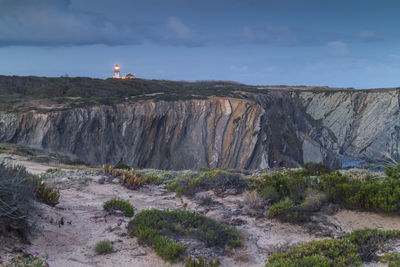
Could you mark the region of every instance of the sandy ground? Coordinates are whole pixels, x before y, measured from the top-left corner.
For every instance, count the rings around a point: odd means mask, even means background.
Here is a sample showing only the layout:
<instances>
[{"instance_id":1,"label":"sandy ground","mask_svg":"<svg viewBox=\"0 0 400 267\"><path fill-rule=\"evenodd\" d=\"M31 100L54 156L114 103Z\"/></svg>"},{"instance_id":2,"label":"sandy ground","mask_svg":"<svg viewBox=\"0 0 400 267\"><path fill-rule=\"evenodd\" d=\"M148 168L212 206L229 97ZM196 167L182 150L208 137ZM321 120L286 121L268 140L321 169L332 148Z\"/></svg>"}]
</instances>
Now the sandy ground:
<instances>
[{"instance_id":1,"label":"sandy ground","mask_svg":"<svg viewBox=\"0 0 400 267\"><path fill-rule=\"evenodd\" d=\"M60 203L55 207L51 207L38 203L38 212L34 215L37 222L34 234L30 237L31 245L22 245L21 250L31 253L37 252L45 254L50 265L59 267L88 266L171 266L160 258L149 248L138 245L135 238L128 237L126 227L129 219L113 216L107 216L102 209L103 202L114 197L120 197L128 200L139 210L152 208L167 209L183 208L181 200L172 193L167 192L164 186L150 186L137 191L129 190L118 184L116 180L111 183L99 184L98 180L103 176L99 173L79 171L64 170L59 176L51 178L55 187L59 189L61 194ZM258 218L245 215L241 210L243 195L229 195L224 197L213 196L214 200L223 204L211 207L207 215L217 220L233 225L242 232L245 243L244 248L231 252L226 256L222 257L222 266L264 266L268 254L280 248L297 243L323 238L322 234L311 231L303 226L283 223L263 217ZM372 213L343 210L327 218L329 222L342 232L349 232L355 229L367 227L385 229L400 229L400 218L384 216ZM116 252L106 255L95 255L93 249L94 243L104 239L112 240ZM18 159L18 163L25 165L30 172L39 173L46 171L49 167L39 164ZM12 250L12 244L5 244L0 250L0 257L5 258L10 257L15 254ZM195 210L203 210L197 203L184 197L184 202L188 203L188 209ZM212 195L212 191L203 193ZM182 266L182 264L176 264L172 266Z\"/></svg>"}]
</instances>

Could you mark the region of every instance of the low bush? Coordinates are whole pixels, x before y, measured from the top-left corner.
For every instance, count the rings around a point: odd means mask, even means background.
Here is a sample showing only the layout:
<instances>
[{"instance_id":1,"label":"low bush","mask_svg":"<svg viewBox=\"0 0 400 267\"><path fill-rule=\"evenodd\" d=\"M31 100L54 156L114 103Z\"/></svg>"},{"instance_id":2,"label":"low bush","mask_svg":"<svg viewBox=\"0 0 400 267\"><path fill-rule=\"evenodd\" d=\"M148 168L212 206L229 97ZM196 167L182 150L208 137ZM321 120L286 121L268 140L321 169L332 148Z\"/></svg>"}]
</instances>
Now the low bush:
<instances>
[{"instance_id":1,"label":"low bush","mask_svg":"<svg viewBox=\"0 0 400 267\"><path fill-rule=\"evenodd\" d=\"M0 165L0 232L11 229L15 230L24 236L26 231L29 227L28 220L28 216L32 210L36 196L35 189L36 191L36 185L32 177L32 175L26 172L25 168L20 166L14 167L7 167L3 162Z\"/></svg>"},{"instance_id":2,"label":"low bush","mask_svg":"<svg viewBox=\"0 0 400 267\"><path fill-rule=\"evenodd\" d=\"M326 203L327 199L327 197L325 193L321 192L315 192L312 190L310 190L310 192L301 204L301 207L306 210L311 211L317 211Z\"/></svg>"},{"instance_id":3,"label":"low bush","mask_svg":"<svg viewBox=\"0 0 400 267\"><path fill-rule=\"evenodd\" d=\"M163 180L155 176L146 176L139 173L132 169L118 169L114 166L110 166L107 168L104 164L102 168L103 172L103 173L111 175L115 177L120 177L121 179L121 183L128 188L134 190L138 189L142 187L147 184L160 184L164 181Z\"/></svg>"},{"instance_id":4,"label":"low bush","mask_svg":"<svg viewBox=\"0 0 400 267\"><path fill-rule=\"evenodd\" d=\"M208 260L202 257L197 258L197 259L189 257L185 262L185 267L217 267L221 264L219 259L214 259Z\"/></svg>"},{"instance_id":5,"label":"low bush","mask_svg":"<svg viewBox=\"0 0 400 267\"><path fill-rule=\"evenodd\" d=\"M134 208L129 201L118 199L113 198L113 199L106 201L103 205L103 209L107 211L112 213L118 210L123 212L123 214L127 217L133 217L134 213Z\"/></svg>"},{"instance_id":6,"label":"low bush","mask_svg":"<svg viewBox=\"0 0 400 267\"><path fill-rule=\"evenodd\" d=\"M333 171L327 166L321 163L308 162L304 164L304 169L308 175L314 175L312 176L318 175L327 174Z\"/></svg>"},{"instance_id":7,"label":"low bush","mask_svg":"<svg viewBox=\"0 0 400 267\"><path fill-rule=\"evenodd\" d=\"M40 178L35 178L36 180L36 191L38 199L39 199L43 202L48 205L53 206L57 205L59 202L60 194L54 189L50 187L48 187L44 180Z\"/></svg>"},{"instance_id":8,"label":"low bush","mask_svg":"<svg viewBox=\"0 0 400 267\"><path fill-rule=\"evenodd\" d=\"M378 259L377 250L385 250L385 244L391 239L400 239L400 231L381 231L374 229L364 229L362 230L357 230L352 233L347 235L340 239L326 239L318 241L312 241L308 243L295 246L286 251L273 254L269 257L266 267L293 267L302 266L306 267L323 266L361 266L362 262L367 262ZM365 253L368 251L368 255Z\"/></svg>"},{"instance_id":9,"label":"low bush","mask_svg":"<svg viewBox=\"0 0 400 267\"><path fill-rule=\"evenodd\" d=\"M113 167L116 169L125 169L130 170L131 168L130 166L124 163L120 162L118 163Z\"/></svg>"},{"instance_id":10,"label":"low bush","mask_svg":"<svg viewBox=\"0 0 400 267\"><path fill-rule=\"evenodd\" d=\"M380 262L389 264L388 265L388 267L396 267L400 266L400 254L398 253L387 253L389 254L385 254L380 260Z\"/></svg>"},{"instance_id":11,"label":"low bush","mask_svg":"<svg viewBox=\"0 0 400 267\"><path fill-rule=\"evenodd\" d=\"M333 202L349 208L353 208L367 210L387 212L389 213L400 212L400 181L398 171L399 170L392 167L387 170L387 177L378 178L370 176L359 178L351 178L336 172L326 175L321 176L319 184L321 190L327 193L328 199Z\"/></svg>"},{"instance_id":12,"label":"low bush","mask_svg":"<svg viewBox=\"0 0 400 267\"><path fill-rule=\"evenodd\" d=\"M301 208L301 207L292 203L288 198L284 199L279 202L270 206L268 210L268 216L271 218L277 218L283 221L288 222L297 222L304 221L304 212Z\"/></svg>"},{"instance_id":13,"label":"low bush","mask_svg":"<svg viewBox=\"0 0 400 267\"><path fill-rule=\"evenodd\" d=\"M308 188L312 187L312 181L310 177L306 175L304 171L300 170L296 171L289 170L287 171L274 173L270 175L265 175L253 180L253 182L250 186L250 188L259 192L261 196L267 199L271 199L274 201L278 201L286 197L290 197L292 199L296 202L300 202L305 199L306 193Z\"/></svg>"},{"instance_id":14,"label":"low bush","mask_svg":"<svg viewBox=\"0 0 400 267\"><path fill-rule=\"evenodd\" d=\"M49 267L49 265L43 255L39 255L39 253L35 252L34 255L18 255L16 256L8 262L4 264L0 259L0 266L3 267Z\"/></svg>"},{"instance_id":15,"label":"low bush","mask_svg":"<svg viewBox=\"0 0 400 267\"><path fill-rule=\"evenodd\" d=\"M139 242L146 244L152 247L160 257L169 262L174 262L184 258L186 247L178 243L173 239L186 238L193 238L202 242L208 247L236 247L241 245L240 233L234 229L219 223L203 215L197 213L184 210L162 210L152 209L139 212L128 224L128 231L130 235L137 236Z\"/></svg>"},{"instance_id":16,"label":"low bush","mask_svg":"<svg viewBox=\"0 0 400 267\"><path fill-rule=\"evenodd\" d=\"M185 176L177 179L166 187L170 191L175 191L178 196L184 195L188 196L192 196L199 192L204 191L213 190L224 191L228 189L235 189L238 193L242 192L247 188L248 182L244 179L238 174L232 173L228 171L219 169L213 169L202 172L198 177L189 176Z\"/></svg>"},{"instance_id":17,"label":"low bush","mask_svg":"<svg viewBox=\"0 0 400 267\"><path fill-rule=\"evenodd\" d=\"M69 165L75 166L82 165L86 165L84 166L88 165L87 163L79 159L74 159L76 160L69 160L64 162L64 164Z\"/></svg>"},{"instance_id":18,"label":"low bush","mask_svg":"<svg viewBox=\"0 0 400 267\"><path fill-rule=\"evenodd\" d=\"M114 250L113 246L111 242L112 241L107 240L103 240L96 243L93 249L94 250L96 254L108 254L113 252Z\"/></svg>"}]
</instances>

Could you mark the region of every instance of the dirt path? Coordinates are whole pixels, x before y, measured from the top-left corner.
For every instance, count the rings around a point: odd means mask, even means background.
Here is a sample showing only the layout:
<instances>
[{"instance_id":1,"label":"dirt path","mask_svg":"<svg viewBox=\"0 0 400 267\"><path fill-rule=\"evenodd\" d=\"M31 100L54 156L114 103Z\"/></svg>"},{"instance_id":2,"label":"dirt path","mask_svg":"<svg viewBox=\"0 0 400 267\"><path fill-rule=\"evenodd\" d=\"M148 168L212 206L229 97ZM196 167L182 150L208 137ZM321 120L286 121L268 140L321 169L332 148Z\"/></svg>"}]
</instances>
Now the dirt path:
<instances>
[{"instance_id":1,"label":"dirt path","mask_svg":"<svg viewBox=\"0 0 400 267\"><path fill-rule=\"evenodd\" d=\"M172 193L167 192L164 186L150 186L137 191L129 190L115 182L102 184L98 182L103 176L98 173L65 170L51 180L60 191L60 204L53 208L42 204L38 204L38 212L35 216L37 223L37 228L31 238L32 245L24 245L23 250L32 253L36 252L45 253L51 266L61 267L86 266L171 266L160 258L149 248L138 245L135 238L127 237L126 225L130 219L123 218L119 226L120 217L106 216L102 209L102 203L114 197L118 197L129 200L137 210L153 208L164 209L172 209L183 208L181 200ZM322 238L321 236L301 226L283 223L263 217L257 218L248 216L242 212L243 195L219 197L215 196L210 192L204 192L222 204L211 207L207 215L217 220L233 225L243 233L245 243L245 247L222 258L222 266L264 266L269 253L280 247ZM347 232L355 229L367 227L377 227L383 229L400 229L400 219L376 214L343 210L328 218L330 222ZM104 256L96 255L93 251L94 243L107 238L113 242L116 252ZM48 167L40 164L18 160L32 172L44 172ZM184 202L188 203L188 209L195 210L205 210L194 201L184 198ZM176 264L172 266L182 266L182 264Z\"/></svg>"}]
</instances>

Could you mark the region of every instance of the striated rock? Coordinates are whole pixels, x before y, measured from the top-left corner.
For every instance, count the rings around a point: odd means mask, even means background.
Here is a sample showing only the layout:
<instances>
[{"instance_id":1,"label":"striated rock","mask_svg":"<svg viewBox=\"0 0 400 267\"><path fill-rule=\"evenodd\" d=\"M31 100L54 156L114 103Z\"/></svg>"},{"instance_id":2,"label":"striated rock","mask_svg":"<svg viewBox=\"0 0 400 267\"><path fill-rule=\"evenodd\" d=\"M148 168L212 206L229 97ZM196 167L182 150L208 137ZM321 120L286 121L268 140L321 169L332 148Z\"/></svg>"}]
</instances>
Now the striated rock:
<instances>
[{"instance_id":1,"label":"striated rock","mask_svg":"<svg viewBox=\"0 0 400 267\"><path fill-rule=\"evenodd\" d=\"M124 103L108 106L104 105L51 111L28 111L21 113L0 113L0 142L11 142L75 155L84 161L93 164L114 164L120 161L139 168L184 169L204 167L216 167L241 169L279 167L298 167L308 161L321 162L335 168L348 164L347 160L359 159L369 161L374 161L391 158L400 161L399 147L400 140L399 89L364 91L350 90L320 91L316 92L297 90L262 90L258 93L242 92L241 98L221 97L210 97L206 100L162 101L145 100L130 104Z\"/></svg>"}]
</instances>

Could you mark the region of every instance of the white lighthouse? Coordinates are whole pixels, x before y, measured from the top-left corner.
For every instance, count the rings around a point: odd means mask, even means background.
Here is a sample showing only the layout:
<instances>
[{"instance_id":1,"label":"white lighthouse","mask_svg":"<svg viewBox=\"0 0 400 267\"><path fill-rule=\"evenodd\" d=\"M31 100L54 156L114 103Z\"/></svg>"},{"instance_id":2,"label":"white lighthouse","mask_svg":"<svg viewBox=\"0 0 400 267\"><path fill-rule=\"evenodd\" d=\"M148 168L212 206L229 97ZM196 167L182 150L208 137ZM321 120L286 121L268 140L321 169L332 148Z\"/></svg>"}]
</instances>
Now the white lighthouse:
<instances>
[{"instance_id":1,"label":"white lighthouse","mask_svg":"<svg viewBox=\"0 0 400 267\"><path fill-rule=\"evenodd\" d=\"M114 73L113 78L118 79L120 79L120 68L117 63L114 68Z\"/></svg>"}]
</instances>

